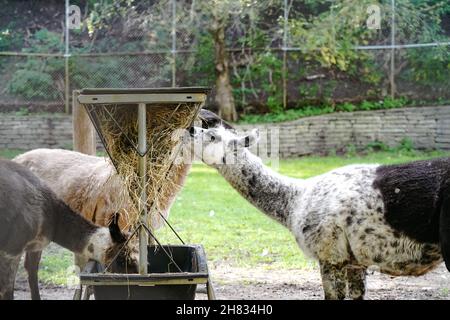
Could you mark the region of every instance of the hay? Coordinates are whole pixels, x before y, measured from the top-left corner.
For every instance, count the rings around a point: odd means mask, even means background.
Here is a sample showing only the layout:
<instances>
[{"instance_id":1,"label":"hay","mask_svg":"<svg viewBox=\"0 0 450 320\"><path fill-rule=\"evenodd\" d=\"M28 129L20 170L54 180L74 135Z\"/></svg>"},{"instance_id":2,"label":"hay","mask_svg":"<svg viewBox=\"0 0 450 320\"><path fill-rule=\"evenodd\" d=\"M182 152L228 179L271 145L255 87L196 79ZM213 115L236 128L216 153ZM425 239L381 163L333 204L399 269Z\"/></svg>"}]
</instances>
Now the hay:
<instances>
[{"instance_id":1,"label":"hay","mask_svg":"<svg viewBox=\"0 0 450 320\"><path fill-rule=\"evenodd\" d=\"M178 167L183 164L174 161L181 147L183 131L190 126L199 108L198 104L188 103L174 105L153 105L147 106L147 181L145 188L147 192L148 225L151 227L160 222L162 209L170 196L178 192L181 187L176 183ZM138 108L134 105L110 105L91 105L95 112L98 126L103 135L105 147L125 185L125 189L128 193L133 203L128 205L125 210L129 224L136 225L139 219L140 185L138 170L139 155L136 149L138 145ZM123 193L123 202L127 196Z\"/></svg>"}]
</instances>

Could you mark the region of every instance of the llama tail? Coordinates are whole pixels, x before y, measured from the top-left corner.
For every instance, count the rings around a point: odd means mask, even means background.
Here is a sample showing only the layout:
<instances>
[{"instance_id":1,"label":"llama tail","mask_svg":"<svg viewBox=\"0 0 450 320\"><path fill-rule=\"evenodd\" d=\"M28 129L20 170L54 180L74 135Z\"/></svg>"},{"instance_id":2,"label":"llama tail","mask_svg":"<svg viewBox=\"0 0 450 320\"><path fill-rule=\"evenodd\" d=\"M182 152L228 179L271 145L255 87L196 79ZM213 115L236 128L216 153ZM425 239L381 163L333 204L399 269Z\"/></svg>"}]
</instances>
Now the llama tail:
<instances>
[{"instance_id":1,"label":"llama tail","mask_svg":"<svg viewBox=\"0 0 450 320\"><path fill-rule=\"evenodd\" d=\"M450 272L450 194L450 190L446 190L441 208L439 223L439 235L441 251L443 256L446 267Z\"/></svg>"}]
</instances>

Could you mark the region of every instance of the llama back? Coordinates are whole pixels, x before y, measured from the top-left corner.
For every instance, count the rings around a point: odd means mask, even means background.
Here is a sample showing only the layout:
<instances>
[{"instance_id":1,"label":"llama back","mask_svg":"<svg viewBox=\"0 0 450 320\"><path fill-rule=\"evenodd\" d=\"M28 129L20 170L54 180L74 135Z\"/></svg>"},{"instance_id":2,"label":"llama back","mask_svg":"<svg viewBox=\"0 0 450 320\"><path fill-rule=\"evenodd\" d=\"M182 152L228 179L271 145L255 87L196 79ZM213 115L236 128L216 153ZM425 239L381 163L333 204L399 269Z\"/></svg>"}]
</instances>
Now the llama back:
<instances>
[{"instance_id":1,"label":"llama back","mask_svg":"<svg viewBox=\"0 0 450 320\"><path fill-rule=\"evenodd\" d=\"M128 209L129 203L120 178L115 172L115 168L107 158L91 156L72 151L57 149L36 149L18 156L12 160L27 167L48 184L53 191L74 210L81 213L84 217L98 225L105 226L110 222L113 214ZM120 214L119 225L123 230L127 227L126 214Z\"/></svg>"},{"instance_id":2,"label":"llama back","mask_svg":"<svg viewBox=\"0 0 450 320\"><path fill-rule=\"evenodd\" d=\"M135 209L122 180L109 159L101 157L91 156L72 151L57 149L36 149L20 155L12 160L27 167L48 184L51 189L74 210L81 213L84 217L98 225L106 226L116 212L120 213L119 225L122 230L129 229L129 214L133 213ZM174 168L174 188L165 192L162 203L159 208L161 214L167 219L172 205L178 193L184 184L185 180L190 168L190 164L182 164ZM151 224L156 229L163 226L165 221L157 214L152 216Z\"/></svg>"},{"instance_id":3,"label":"llama back","mask_svg":"<svg viewBox=\"0 0 450 320\"><path fill-rule=\"evenodd\" d=\"M0 160L0 250L12 256L19 255L24 251L41 251L50 241L54 241L60 245L74 252L81 252L89 238L98 228L72 210L60 199L56 196L48 186L29 170L21 165L7 160Z\"/></svg>"}]
</instances>

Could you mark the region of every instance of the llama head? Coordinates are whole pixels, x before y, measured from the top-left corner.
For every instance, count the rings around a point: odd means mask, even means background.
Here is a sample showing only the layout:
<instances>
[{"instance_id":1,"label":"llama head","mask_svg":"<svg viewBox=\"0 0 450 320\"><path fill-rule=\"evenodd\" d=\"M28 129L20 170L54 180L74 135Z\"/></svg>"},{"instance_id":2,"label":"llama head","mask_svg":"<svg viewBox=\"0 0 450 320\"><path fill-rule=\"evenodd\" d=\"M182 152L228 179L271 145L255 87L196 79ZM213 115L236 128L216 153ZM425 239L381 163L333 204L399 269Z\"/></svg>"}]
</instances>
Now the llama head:
<instances>
[{"instance_id":1,"label":"llama head","mask_svg":"<svg viewBox=\"0 0 450 320\"><path fill-rule=\"evenodd\" d=\"M240 136L236 134L233 130L229 130L222 126L215 128L205 129L198 127L191 127L189 132L190 136L194 143L194 150L195 156L207 164L210 165L233 164L238 162L240 156L244 151L247 148L257 143L259 137L259 133L257 129L253 129L249 134Z\"/></svg>"},{"instance_id":2,"label":"llama head","mask_svg":"<svg viewBox=\"0 0 450 320\"><path fill-rule=\"evenodd\" d=\"M115 273L138 273L138 253L134 242L130 241L126 244L130 234L126 233L123 233L120 229L118 222L119 218L119 214L117 212L113 217L109 225L109 232L111 236L112 241L112 245L107 249L105 257L105 264L110 266L109 271Z\"/></svg>"}]
</instances>

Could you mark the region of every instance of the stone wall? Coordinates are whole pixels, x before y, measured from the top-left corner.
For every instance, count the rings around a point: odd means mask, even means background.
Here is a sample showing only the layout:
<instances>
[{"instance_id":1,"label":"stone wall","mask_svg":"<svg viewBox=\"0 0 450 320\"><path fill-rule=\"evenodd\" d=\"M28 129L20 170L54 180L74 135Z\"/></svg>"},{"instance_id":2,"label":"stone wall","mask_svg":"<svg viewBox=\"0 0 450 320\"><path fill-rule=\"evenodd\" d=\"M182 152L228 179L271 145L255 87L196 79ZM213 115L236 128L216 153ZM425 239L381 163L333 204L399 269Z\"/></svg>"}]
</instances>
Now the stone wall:
<instances>
[{"instance_id":1,"label":"stone wall","mask_svg":"<svg viewBox=\"0 0 450 320\"><path fill-rule=\"evenodd\" d=\"M450 150L450 106L406 108L397 109L372 111L363 111L347 113L338 113L306 118L288 122L260 125L240 126L245 129L259 127L261 132L268 131L270 136L274 129L278 129L280 154L282 158L292 157L310 154L321 154L336 151L344 150L350 146L360 149L375 141L380 141L392 147L397 145L405 138L410 138L416 149L435 149Z\"/></svg>"},{"instance_id":2,"label":"stone wall","mask_svg":"<svg viewBox=\"0 0 450 320\"><path fill-rule=\"evenodd\" d=\"M281 123L257 125L241 125L240 128L245 130L258 127L262 133L269 132L267 140L270 141L270 134L279 133L279 149L281 158L293 157L310 154L321 154L329 152L344 150L350 146L361 148L374 141L379 141L391 146L397 145L402 139L407 138L412 140L417 149L437 149L450 150L450 106L406 108L399 109L345 113L338 113L301 119L293 121ZM5 148L27 150L40 147L57 148L72 148L72 131L71 116L49 115L17 116L4 114L0 114L0 150Z\"/></svg>"},{"instance_id":3,"label":"stone wall","mask_svg":"<svg viewBox=\"0 0 450 320\"><path fill-rule=\"evenodd\" d=\"M28 150L38 148L72 148L72 120L70 116L58 115L41 115L19 116L4 114L0 114L0 149L11 149Z\"/></svg>"}]
</instances>

